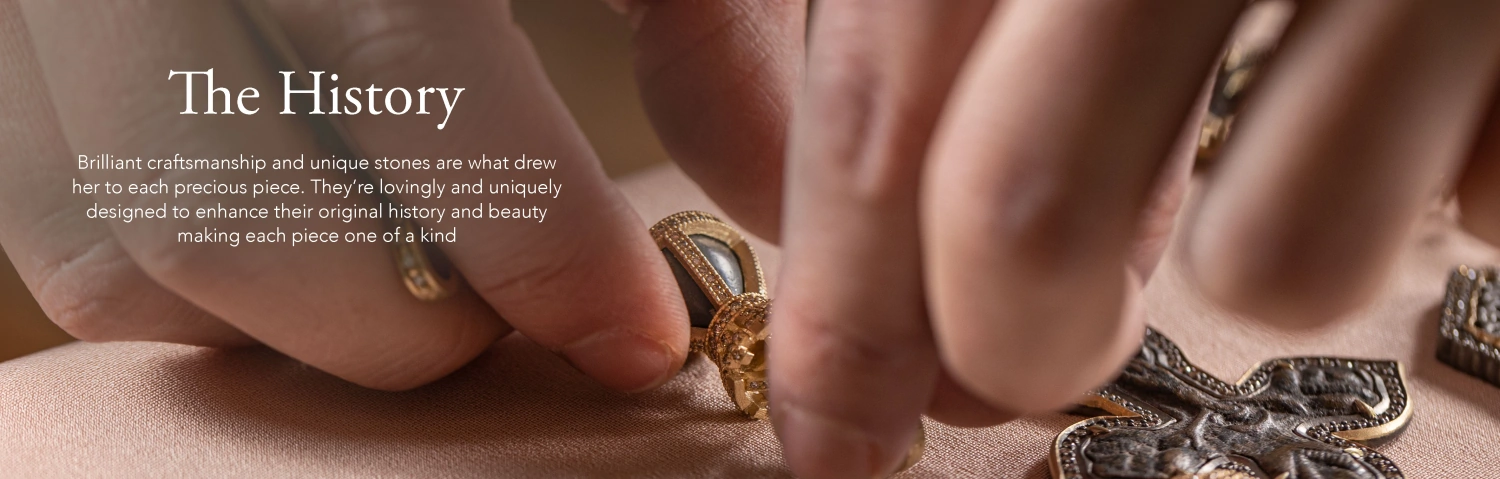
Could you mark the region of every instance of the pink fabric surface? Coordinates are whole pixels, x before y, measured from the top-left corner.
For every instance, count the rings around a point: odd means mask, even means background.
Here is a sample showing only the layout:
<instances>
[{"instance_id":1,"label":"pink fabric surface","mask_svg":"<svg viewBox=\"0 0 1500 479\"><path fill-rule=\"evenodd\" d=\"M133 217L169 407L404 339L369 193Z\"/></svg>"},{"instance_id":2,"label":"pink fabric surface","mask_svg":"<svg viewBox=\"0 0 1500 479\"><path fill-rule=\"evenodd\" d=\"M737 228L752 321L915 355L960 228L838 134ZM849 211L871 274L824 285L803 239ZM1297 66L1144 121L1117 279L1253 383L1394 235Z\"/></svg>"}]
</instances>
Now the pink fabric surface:
<instances>
[{"instance_id":1,"label":"pink fabric surface","mask_svg":"<svg viewBox=\"0 0 1500 479\"><path fill-rule=\"evenodd\" d=\"M0 364L0 477L776 477L788 475L768 423L743 421L733 410L709 362L692 360L680 376L659 390L634 396L613 393L591 383L554 356L520 337L511 337L457 374L414 392L386 393L360 389L267 350L219 351L160 344L74 344ZM1264 328L1215 310L1191 292L1177 264L1165 264L1148 287L1151 323L1179 344L1195 363L1222 378L1233 380L1257 362L1282 356L1327 355L1399 360L1406 364L1415 418L1401 437L1378 447L1414 478L1500 477L1500 390L1435 361L1437 309L1449 269L1457 263L1494 263L1500 256L1454 229L1443 215L1433 214L1378 302L1337 326L1317 331L1287 332ZM1052 437L1079 417L1049 413L990 428L958 429L928 423L928 455L906 477L1048 477L1047 456ZM627 193L648 220L708 203L675 169L661 169L625 181ZM764 261L774 266L774 252L761 243Z\"/></svg>"}]
</instances>

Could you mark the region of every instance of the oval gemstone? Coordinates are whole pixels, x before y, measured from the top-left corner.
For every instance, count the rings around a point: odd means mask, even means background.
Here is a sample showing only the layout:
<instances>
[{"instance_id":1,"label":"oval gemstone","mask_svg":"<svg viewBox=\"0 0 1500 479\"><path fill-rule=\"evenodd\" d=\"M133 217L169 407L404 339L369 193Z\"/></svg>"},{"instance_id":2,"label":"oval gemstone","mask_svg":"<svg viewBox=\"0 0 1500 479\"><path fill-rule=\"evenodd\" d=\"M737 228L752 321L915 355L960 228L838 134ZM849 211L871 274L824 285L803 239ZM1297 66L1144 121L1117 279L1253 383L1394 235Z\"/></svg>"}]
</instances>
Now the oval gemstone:
<instances>
[{"instance_id":1,"label":"oval gemstone","mask_svg":"<svg viewBox=\"0 0 1500 479\"><path fill-rule=\"evenodd\" d=\"M701 289L693 278L684 267L673 255L668 249L662 249L664 254L685 301L686 306L690 316L690 323L692 327L707 328L711 322L715 309L711 301Z\"/></svg>"},{"instance_id":2,"label":"oval gemstone","mask_svg":"<svg viewBox=\"0 0 1500 479\"><path fill-rule=\"evenodd\" d=\"M736 252L727 244L717 239L703 235L691 235L690 238L707 260L709 264L724 282L732 294L737 295L742 294L745 289L744 275ZM663 252L683 295L690 317L691 326L705 328L709 326L716 309L712 302L685 267L668 249L663 248Z\"/></svg>"},{"instance_id":3,"label":"oval gemstone","mask_svg":"<svg viewBox=\"0 0 1500 479\"><path fill-rule=\"evenodd\" d=\"M704 235L689 235L691 239L708 260L710 264L719 274L723 278L732 294L737 295L744 293L744 278L737 253L727 244L717 239Z\"/></svg>"}]
</instances>

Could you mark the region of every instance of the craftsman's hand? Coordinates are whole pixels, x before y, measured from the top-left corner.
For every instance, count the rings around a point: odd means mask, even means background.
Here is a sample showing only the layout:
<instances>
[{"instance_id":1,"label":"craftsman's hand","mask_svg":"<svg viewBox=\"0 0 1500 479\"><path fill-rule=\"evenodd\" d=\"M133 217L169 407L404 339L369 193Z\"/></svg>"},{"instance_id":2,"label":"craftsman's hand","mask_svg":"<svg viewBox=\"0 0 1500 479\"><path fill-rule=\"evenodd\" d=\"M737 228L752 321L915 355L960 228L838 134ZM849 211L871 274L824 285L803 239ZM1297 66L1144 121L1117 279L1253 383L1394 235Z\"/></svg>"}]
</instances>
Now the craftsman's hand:
<instances>
[{"instance_id":1,"label":"craftsman's hand","mask_svg":"<svg viewBox=\"0 0 1500 479\"><path fill-rule=\"evenodd\" d=\"M241 230L247 224L208 220L103 221L84 217L92 204L273 207L282 202L320 207L374 202L324 195L289 198L207 196L177 200L162 195L95 197L68 191L75 178L82 182L148 183L165 174L172 183L302 183L313 173L336 183L349 181L340 172L78 171L71 159L79 155L211 158L251 155L261 158L327 157L301 115L281 115L281 78L261 54L231 1L71 2L0 0L0 217L0 241L48 315L77 337L97 341L144 340L204 345L265 344L329 373L368 387L401 390L433 381L470 361L512 328L563 355L585 373L614 388L632 392L661 384L683 364L688 345L687 318L673 278L642 222L604 174L594 153L552 88L506 1L334 1L272 0L270 5L310 70L327 72L323 87L464 87L466 92L441 131L432 116L359 114L340 117L362 151L374 158L460 158L537 156L558 160L556 171L375 171L387 182L497 183L554 180L566 187L543 222L464 221L458 242L440 246L473 288L437 303L421 303L405 290L385 244L263 245L184 244L176 242L176 231ZM644 19L640 65L662 92L651 99L663 130L698 134L673 138L680 155L770 154L770 177L779 178L781 139L801 52L801 7L737 0L718 2L677 2ZM259 115L183 115L183 79L167 72L212 69L221 88L256 87L261 93ZM262 223L263 229L380 231L378 220L309 220ZM397 195L399 202L416 207L473 207L473 197ZM740 112L732 128L703 119L719 109ZM778 84L785 97L770 102L759 83ZM764 59L753 71L729 71L758 56ZM789 32L761 35L764 26L789 25Z\"/></svg>"},{"instance_id":2,"label":"craftsman's hand","mask_svg":"<svg viewBox=\"0 0 1500 479\"><path fill-rule=\"evenodd\" d=\"M792 469L807 477L873 477L891 472L914 439L922 412L959 424L991 424L1019 414L1056 410L1110 378L1137 347L1144 325L1139 293L1170 235L1185 183L1197 102L1245 2L1045 0L860 1L822 0L811 15L807 78L791 129L782 233L784 267L775 294L770 364L772 414ZM1500 241L1500 122L1489 123L1500 55L1500 2L1303 2L1205 186L1202 207L1179 218L1185 263L1204 291L1227 306L1281 325L1322 325L1364 302L1382 285L1416 218L1455 183L1466 223L1479 236Z\"/></svg>"}]
</instances>

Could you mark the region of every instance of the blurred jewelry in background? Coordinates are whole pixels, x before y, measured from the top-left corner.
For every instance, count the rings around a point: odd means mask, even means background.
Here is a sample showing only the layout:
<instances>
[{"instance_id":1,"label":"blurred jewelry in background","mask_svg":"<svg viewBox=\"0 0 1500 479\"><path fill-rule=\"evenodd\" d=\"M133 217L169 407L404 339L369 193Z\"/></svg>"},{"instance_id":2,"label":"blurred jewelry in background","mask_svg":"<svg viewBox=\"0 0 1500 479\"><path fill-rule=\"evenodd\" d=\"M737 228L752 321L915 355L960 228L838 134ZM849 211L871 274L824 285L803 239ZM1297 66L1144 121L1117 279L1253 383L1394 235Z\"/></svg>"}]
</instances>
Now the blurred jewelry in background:
<instances>
[{"instance_id":1,"label":"blurred jewelry in background","mask_svg":"<svg viewBox=\"0 0 1500 479\"><path fill-rule=\"evenodd\" d=\"M1231 47L1221 63L1210 94L1208 109L1204 117L1200 128L1197 151L1197 162L1201 164L1214 161L1219 154L1230 133L1235 119L1251 86L1270 52L1268 47L1251 47L1241 43L1236 43Z\"/></svg>"},{"instance_id":2,"label":"blurred jewelry in background","mask_svg":"<svg viewBox=\"0 0 1500 479\"><path fill-rule=\"evenodd\" d=\"M1500 274L1495 267L1480 269L1460 265L1452 274L1448 283L1439 330L1438 358L1443 362L1457 369L1500 387L1500 285Z\"/></svg>"},{"instance_id":3,"label":"blurred jewelry in background","mask_svg":"<svg viewBox=\"0 0 1500 479\"><path fill-rule=\"evenodd\" d=\"M1232 36L1233 40L1218 67L1209 96L1208 107L1199 126L1195 163L1199 168L1214 165L1230 135L1236 120L1259 75L1271 58L1296 9L1295 2L1283 0L1262 0L1249 6Z\"/></svg>"},{"instance_id":4,"label":"blurred jewelry in background","mask_svg":"<svg viewBox=\"0 0 1500 479\"><path fill-rule=\"evenodd\" d=\"M686 303L692 328L691 351L707 356L718 368L724 387L734 405L744 416L754 419L765 419L769 416L765 342L769 337L767 317L771 303L767 295L761 266L752 248L738 231L711 214L697 211L687 211L671 215L650 228L651 234L670 266ZM925 450L925 431L919 429L919 435L900 468L905 470L919 461Z\"/></svg>"}]
</instances>

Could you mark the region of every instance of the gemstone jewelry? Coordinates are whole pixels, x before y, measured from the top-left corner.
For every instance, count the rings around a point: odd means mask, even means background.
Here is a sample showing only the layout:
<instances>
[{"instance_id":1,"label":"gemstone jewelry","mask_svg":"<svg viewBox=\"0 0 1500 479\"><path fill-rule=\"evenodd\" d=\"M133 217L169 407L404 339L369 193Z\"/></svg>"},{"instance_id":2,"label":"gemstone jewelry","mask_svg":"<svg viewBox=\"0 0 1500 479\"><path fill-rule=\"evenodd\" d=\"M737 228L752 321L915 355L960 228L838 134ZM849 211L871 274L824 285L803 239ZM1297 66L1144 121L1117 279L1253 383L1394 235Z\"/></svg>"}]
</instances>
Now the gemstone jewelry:
<instances>
[{"instance_id":1,"label":"gemstone jewelry","mask_svg":"<svg viewBox=\"0 0 1500 479\"><path fill-rule=\"evenodd\" d=\"M1202 165L1209 164L1217 158L1222 147L1229 137L1232 127L1246 96L1262 65L1269 55L1270 49L1251 49L1240 44L1234 44L1230 49L1221 63L1210 95L1208 108L1200 127L1196 157L1196 162Z\"/></svg>"},{"instance_id":2,"label":"gemstone jewelry","mask_svg":"<svg viewBox=\"0 0 1500 479\"><path fill-rule=\"evenodd\" d=\"M1500 286L1496 286L1500 279L1495 268L1477 269L1460 265L1452 274L1449 281L1439 329L1438 359L1453 367L1500 387Z\"/></svg>"},{"instance_id":3,"label":"gemstone jewelry","mask_svg":"<svg viewBox=\"0 0 1500 479\"><path fill-rule=\"evenodd\" d=\"M752 248L738 231L709 213L688 211L672 215L655 224L650 231L670 266L686 303L692 328L691 351L707 356L718 367L723 385L735 407L746 417L765 420L770 413L768 405L769 384L766 378L766 341L769 337L767 317L771 303L767 296L762 270ZM925 450L925 431L919 429L918 439L909 450L900 470L905 470L919 461Z\"/></svg>"},{"instance_id":4,"label":"gemstone jewelry","mask_svg":"<svg viewBox=\"0 0 1500 479\"><path fill-rule=\"evenodd\" d=\"M1391 460L1367 446L1402 431L1412 415L1402 367L1398 362L1319 357L1282 358L1259 364L1233 385L1216 379L1188 361L1176 345L1158 332L1148 329L1142 349L1115 381L1083 400L1081 411L1101 414L1068 427L1055 439L1051 463L1054 478L1067 479L1120 478L1247 478L1286 479L1331 477L1389 479L1405 477Z\"/></svg>"}]
</instances>

